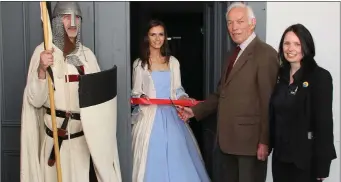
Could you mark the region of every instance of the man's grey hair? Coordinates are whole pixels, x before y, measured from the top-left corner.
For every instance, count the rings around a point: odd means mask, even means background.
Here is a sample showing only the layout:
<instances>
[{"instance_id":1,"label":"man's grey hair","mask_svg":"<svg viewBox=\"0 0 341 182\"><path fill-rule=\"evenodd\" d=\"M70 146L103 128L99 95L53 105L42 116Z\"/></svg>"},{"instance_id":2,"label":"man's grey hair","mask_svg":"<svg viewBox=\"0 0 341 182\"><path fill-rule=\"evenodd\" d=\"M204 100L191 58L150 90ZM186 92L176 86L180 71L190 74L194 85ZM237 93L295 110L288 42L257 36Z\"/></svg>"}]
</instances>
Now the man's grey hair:
<instances>
[{"instance_id":1,"label":"man's grey hair","mask_svg":"<svg viewBox=\"0 0 341 182\"><path fill-rule=\"evenodd\" d=\"M248 19L249 24L251 24L252 20L252 19L256 18L253 11L251 7L241 2L236 2L232 3L227 9L226 16L226 21L228 21L228 13L234 8L245 8L247 9Z\"/></svg>"}]
</instances>

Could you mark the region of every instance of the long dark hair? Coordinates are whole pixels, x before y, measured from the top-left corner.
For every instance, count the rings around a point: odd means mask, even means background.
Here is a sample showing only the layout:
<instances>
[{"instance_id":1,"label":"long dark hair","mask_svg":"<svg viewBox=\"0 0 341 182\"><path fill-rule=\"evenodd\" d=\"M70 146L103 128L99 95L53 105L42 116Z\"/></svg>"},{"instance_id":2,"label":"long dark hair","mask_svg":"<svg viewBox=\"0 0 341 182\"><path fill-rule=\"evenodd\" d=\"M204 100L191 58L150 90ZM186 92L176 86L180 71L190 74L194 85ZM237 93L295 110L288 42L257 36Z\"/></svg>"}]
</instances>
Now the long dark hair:
<instances>
[{"instance_id":1,"label":"long dark hair","mask_svg":"<svg viewBox=\"0 0 341 182\"><path fill-rule=\"evenodd\" d=\"M149 61L150 55L150 50L149 39L148 34L150 29L157 26L162 26L164 30L164 35L165 39L163 44L160 49L161 53L162 56L166 57L166 62L168 65L170 56L170 51L168 41L168 37L166 28L163 22L158 20L151 20L148 24L142 41L140 54L141 64L141 65L144 69L145 65L148 65L148 70L150 69L150 65Z\"/></svg>"},{"instance_id":2,"label":"long dark hair","mask_svg":"<svg viewBox=\"0 0 341 182\"><path fill-rule=\"evenodd\" d=\"M303 68L307 65L311 66L315 66L316 64L315 59L314 61L315 51L315 47L312 35L309 31L304 25L300 24L295 24L290 26L284 31L284 32L281 38L281 40L279 46L279 52L278 57L282 63L282 67L286 67L284 68L290 67L290 63L286 60L284 56L283 45L284 39L287 33L289 32L293 32L298 38L300 40L303 57L300 63Z\"/></svg>"}]
</instances>

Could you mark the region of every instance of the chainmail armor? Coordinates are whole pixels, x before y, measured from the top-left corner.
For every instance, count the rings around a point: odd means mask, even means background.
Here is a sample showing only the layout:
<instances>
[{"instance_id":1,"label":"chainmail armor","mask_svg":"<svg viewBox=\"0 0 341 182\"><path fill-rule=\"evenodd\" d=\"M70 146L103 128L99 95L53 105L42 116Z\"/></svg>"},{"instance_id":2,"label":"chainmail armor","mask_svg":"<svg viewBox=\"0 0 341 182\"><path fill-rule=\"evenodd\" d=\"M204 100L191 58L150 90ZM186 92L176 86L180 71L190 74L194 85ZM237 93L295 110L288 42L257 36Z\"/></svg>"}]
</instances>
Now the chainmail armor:
<instances>
[{"instance_id":1,"label":"chainmail armor","mask_svg":"<svg viewBox=\"0 0 341 182\"><path fill-rule=\"evenodd\" d=\"M64 25L62 19L63 18L62 15L59 15L52 19L52 28L53 40L53 44L61 50L63 51L64 49L64 36L66 35ZM66 56L67 63L68 63L75 66L82 66L83 64L80 60L78 56L75 54L78 52L80 44L80 39L81 25L81 21L78 25L77 23L77 30L78 30L76 38L76 45L74 50L70 54Z\"/></svg>"}]
</instances>

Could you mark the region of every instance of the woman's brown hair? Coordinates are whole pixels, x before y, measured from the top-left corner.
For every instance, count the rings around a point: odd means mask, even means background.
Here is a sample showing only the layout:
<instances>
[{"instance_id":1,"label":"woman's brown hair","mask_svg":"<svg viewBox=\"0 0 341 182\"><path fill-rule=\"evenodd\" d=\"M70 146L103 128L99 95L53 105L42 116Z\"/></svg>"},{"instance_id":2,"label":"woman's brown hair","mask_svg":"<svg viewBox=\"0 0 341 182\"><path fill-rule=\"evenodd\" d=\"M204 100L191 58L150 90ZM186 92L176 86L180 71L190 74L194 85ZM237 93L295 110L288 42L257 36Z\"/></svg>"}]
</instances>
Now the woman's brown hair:
<instances>
[{"instance_id":1,"label":"woman's brown hair","mask_svg":"<svg viewBox=\"0 0 341 182\"><path fill-rule=\"evenodd\" d=\"M148 34L150 29L157 26L162 26L164 30L164 38L165 36L164 42L160 49L161 55L166 58L165 60L167 64L169 63L170 53L170 51L168 41L167 31L165 26L163 22L158 20L152 20L148 23L147 27L146 31L145 31L143 40L142 41L140 55L141 62L141 66L144 68L146 64L148 66L148 70L150 69L150 65L149 61L150 55L150 50L149 39Z\"/></svg>"}]
</instances>

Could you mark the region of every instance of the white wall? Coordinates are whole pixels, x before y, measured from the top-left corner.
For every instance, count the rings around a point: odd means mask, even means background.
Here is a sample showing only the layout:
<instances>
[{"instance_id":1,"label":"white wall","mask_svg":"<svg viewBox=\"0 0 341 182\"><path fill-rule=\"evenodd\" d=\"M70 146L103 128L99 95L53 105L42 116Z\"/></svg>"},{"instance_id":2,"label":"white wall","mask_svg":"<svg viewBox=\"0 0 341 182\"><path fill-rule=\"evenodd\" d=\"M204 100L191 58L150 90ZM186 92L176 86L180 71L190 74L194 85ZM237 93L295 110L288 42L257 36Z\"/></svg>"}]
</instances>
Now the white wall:
<instances>
[{"instance_id":1,"label":"white wall","mask_svg":"<svg viewBox=\"0 0 341 182\"><path fill-rule=\"evenodd\" d=\"M340 160L341 156L340 151L340 60L340 2L267 2L267 6L266 10L267 14L266 31L266 42L278 50L280 39L285 29L292 24L300 23L307 27L307 28L311 33L314 39L316 51L316 55L315 58L319 65L331 72L333 78L334 92L333 110L334 118L334 128L335 146L337 150L338 158L332 162L330 177L324 182L340 182ZM272 182L271 167L271 159L269 163L267 182Z\"/></svg>"}]
</instances>

